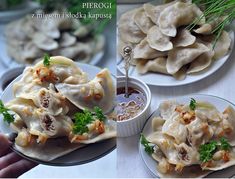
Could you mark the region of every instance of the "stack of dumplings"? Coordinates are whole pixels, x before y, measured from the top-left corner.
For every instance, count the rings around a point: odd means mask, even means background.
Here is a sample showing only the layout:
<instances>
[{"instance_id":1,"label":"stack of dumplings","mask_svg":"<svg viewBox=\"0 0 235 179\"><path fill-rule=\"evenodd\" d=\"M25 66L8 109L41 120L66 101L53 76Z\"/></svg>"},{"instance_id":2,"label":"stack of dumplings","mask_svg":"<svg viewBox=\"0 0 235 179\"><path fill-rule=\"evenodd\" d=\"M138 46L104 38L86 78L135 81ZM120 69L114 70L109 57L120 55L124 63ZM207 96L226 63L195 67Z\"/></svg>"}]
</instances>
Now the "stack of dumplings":
<instances>
[{"instance_id":1,"label":"stack of dumplings","mask_svg":"<svg viewBox=\"0 0 235 179\"><path fill-rule=\"evenodd\" d=\"M139 8L131 10L123 14L122 15L118 23L119 43L119 53L122 54L122 49L127 45L133 47L133 58L132 65L135 65L137 70L141 74L145 74L149 72L155 72L170 75L179 80L185 79L187 74L193 74L205 70L212 65L214 60L218 59L226 55L229 50L231 42L229 34L225 31L223 31L214 48L213 47L215 36L212 32L214 24L207 24L205 18L201 18L203 13L197 5L187 1L177 0L166 4L154 6L154 5L148 3ZM187 28L187 26L199 19L197 25L190 32Z\"/></svg>"}]
</instances>

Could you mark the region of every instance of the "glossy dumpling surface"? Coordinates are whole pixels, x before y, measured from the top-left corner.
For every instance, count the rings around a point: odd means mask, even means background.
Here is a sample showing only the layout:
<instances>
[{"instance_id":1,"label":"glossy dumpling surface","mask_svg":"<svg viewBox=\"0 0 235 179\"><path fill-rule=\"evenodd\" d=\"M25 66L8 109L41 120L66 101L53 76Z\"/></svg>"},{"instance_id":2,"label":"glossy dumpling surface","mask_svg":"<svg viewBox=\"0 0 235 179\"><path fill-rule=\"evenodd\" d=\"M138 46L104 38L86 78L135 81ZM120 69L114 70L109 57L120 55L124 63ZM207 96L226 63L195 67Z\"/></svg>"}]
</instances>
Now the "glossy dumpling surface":
<instances>
[{"instance_id":1,"label":"glossy dumpling surface","mask_svg":"<svg viewBox=\"0 0 235 179\"><path fill-rule=\"evenodd\" d=\"M70 101L79 108L82 109L89 109L91 110L96 106L100 107L103 111L104 112L108 112L112 109L114 104L113 103L115 94L115 90L113 82L110 74L108 70L106 68L99 73L98 73L94 79L88 82L89 83L75 85L71 84L65 84L61 83L56 85L57 90Z\"/></svg>"}]
</instances>

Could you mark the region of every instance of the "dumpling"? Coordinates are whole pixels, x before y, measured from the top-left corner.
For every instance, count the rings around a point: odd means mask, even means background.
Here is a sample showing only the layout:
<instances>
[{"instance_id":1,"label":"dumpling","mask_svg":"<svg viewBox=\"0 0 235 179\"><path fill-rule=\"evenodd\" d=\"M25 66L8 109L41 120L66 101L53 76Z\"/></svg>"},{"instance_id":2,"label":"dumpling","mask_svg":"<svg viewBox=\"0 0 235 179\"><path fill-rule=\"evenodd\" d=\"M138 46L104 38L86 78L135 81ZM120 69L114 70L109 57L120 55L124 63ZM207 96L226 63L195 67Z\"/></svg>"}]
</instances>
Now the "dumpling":
<instances>
[{"instance_id":1,"label":"dumpling","mask_svg":"<svg viewBox=\"0 0 235 179\"><path fill-rule=\"evenodd\" d=\"M216 28L218 24L226 19L226 17L222 17L218 18L208 23L203 24L198 28L193 31L197 33L197 34L201 34L205 35L212 34L212 31Z\"/></svg>"},{"instance_id":2,"label":"dumpling","mask_svg":"<svg viewBox=\"0 0 235 179\"><path fill-rule=\"evenodd\" d=\"M97 74L95 78L87 83L83 84L72 85L68 84L60 83L55 85L57 90L70 101L76 106L81 109L86 109L93 110L93 107L96 106L100 107L103 111L105 113L109 112L113 107L114 98L115 94L115 90L111 76L108 70L106 69L103 70Z\"/></svg>"},{"instance_id":3,"label":"dumpling","mask_svg":"<svg viewBox=\"0 0 235 179\"><path fill-rule=\"evenodd\" d=\"M168 162L172 164L177 164L179 161L178 154L176 150L175 149L174 142L173 138L169 137L170 136L165 135L161 132L158 131L151 134L147 137L147 140L152 143L157 145L162 152L163 152L167 159L169 159Z\"/></svg>"},{"instance_id":4,"label":"dumpling","mask_svg":"<svg viewBox=\"0 0 235 179\"><path fill-rule=\"evenodd\" d=\"M77 42L79 43L75 43L74 45L63 48L58 49L52 52L53 56L54 55L58 54L64 56L68 58L74 59L79 61L83 61L86 62L90 60L92 56L93 52L92 52L93 50L89 43Z\"/></svg>"},{"instance_id":5,"label":"dumpling","mask_svg":"<svg viewBox=\"0 0 235 179\"><path fill-rule=\"evenodd\" d=\"M48 67L44 66L42 60L33 67L27 67L24 71L21 79L13 85L13 90L15 97L19 97L26 96L30 93L34 93L44 87L47 88L49 87L50 83L54 83L53 84L62 82L64 83L71 84L75 84L86 83L88 80L87 74L77 67L75 63L71 60L67 58L59 56L54 56L56 57L50 57L51 63L52 64Z\"/></svg>"},{"instance_id":6,"label":"dumpling","mask_svg":"<svg viewBox=\"0 0 235 179\"><path fill-rule=\"evenodd\" d=\"M151 27L148 32L147 35L147 42L148 42L150 47L159 51L168 51L172 49L173 49L173 45L171 41L170 40L169 36L167 36L160 31L158 26L154 25L156 26Z\"/></svg>"},{"instance_id":7,"label":"dumpling","mask_svg":"<svg viewBox=\"0 0 235 179\"><path fill-rule=\"evenodd\" d=\"M153 21L151 22L155 22L153 23L159 26L158 21L158 17L159 19L160 14L166 7L171 6L171 5L176 3L176 1L174 1L166 4L155 6L151 4L147 3L143 5L143 7L147 16Z\"/></svg>"},{"instance_id":8,"label":"dumpling","mask_svg":"<svg viewBox=\"0 0 235 179\"><path fill-rule=\"evenodd\" d=\"M159 26L162 33L168 36L175 37L177 33L177 27L184 25L187 25L194 21L197 17L199 17L203 14L199 8L194 4L189 3L177 2L176 3L172 5L165 8L160 14L158 21ZM200 19L202 20L198 23L200 24L204 22L204 19Z\"/></svg>"},{"instance_id":9,"label":"dumpling","mask_svg":"<svg viewBox=\"0 0 235 179\"><path fill-rule=\"evenodd\" d=\"M209 51L209 48L204 45L201 43L196 43L190 46L186 47L184 47L174 48L173 50L169 51L167 61L166 67L169 74L174 74L183 66L189 63L190 63L196 58L203 53Z\"/></svg>"},{"instance_id":10,"label":"dumpling","mask_svg":"<svg viewBox=\"0 0 235 179\"><path fill-rule=\"evenodd\" d=\"M150 47L147 41L147 38L144 38L139 44L138 43L134 49L133 54L133 58L138 59L138 58L143 59L153 59L158 57L162 57L167 55L167 53L165 52L158 51Z\"/></svg>"},{"instance_id":11,"label":"dumpling","mask_svg":"<svg viewBox=\"0 0 235 179\"><path fill-rule=\"evenodd\" d=\"M136 65L137 70L140 74L144 74L148 72L157 72L165 74L168 74L166 67L166 58L164 57L158 57L158 58L151 60L141 60L143 59L138 60L138 61Z\"/></svg>"},{"instance_id":12,"label":"dumpling","mask_svg":"<svg viewBox=\"0 0 235 179\"><path fill-rule=\"evenodd\" d=\"M44 88L38 89L40 90L33 92L35 93L30 93L17 96L20 98L26 99L33 100L34 104L39 108L43 109L52 115L67 114L69 110L67 105L66 100L62 95L56 92L53 85L51 84L49 85L53 87L49 87L49 89Z\"/></svg>"},{"instance_id":13,"label":"dumpling","mask_svg":"<svg viewBox=\"0 0 235 179\"><path fill-rule=\"evenodd\" d=\"M202 54L198 57L192 62L191 62L189 67L187 71L187 74L190 74L199 72L205 69L211 65L213 56L214 56L214 51L211 50Z\"/></svg>"},{"instance_id":14,"label":"dumpling","mask_svg":"<svg viewBox=\"0 0 235 179\"><path fill-rule=\"evenodd\" d=\"M162 127L162 133L165 134L166 134L174 138L177 144L179 144L185 142L186 142L187 134L187 129L184 124L183 124L177 119L180 118L179 113L175 112L173 112L169 119L166 120Z\"/></svg>"},{"instance_id":15,"label":"dumpling","mask_svg":"<svg viewBox=\"0 0 235 179\"><path fill-rule=\"evenodd\" d=\"M6 106L8 108L14 112L19 115L19 116L24 122L27 127L28 129L29 127L29 133L34 134L32 135L37 135L41 133L43 131L40 125L38 118L36 114L36 109L37 109L33 102L33 101L30 100L17 98L7 103Z\"/></svg>"},{"instance_id":16,"label":"dumpling","mask_svg":"<svg viewBox=\"0 0 235 179\"><path fill-rule=\"evenodd\" d=\"M32 41L37 47L43 50L50 51L58 48L59 46L58 42L42 33L38 32L37 32L33 34Z\"/></svg>"},{"instance_id":17,"label":"dumpling","mask_svg":"<svg viewBox=\"0 0 235 179\"><path fill-rule=\"evenodd\" d=\"M134 16L134 20L137 26L141 29L143 33L147 34L148 31L154 24L151 20L146 14L143 8L140 9L140 10L136 12Z\"/></svg>"},{"instance_id":18,"label":"dumpling","mask_svg":"<svg viewBox=\"0 0 235 179\"><path fill-rule=\"evenodd\" d=\"M183 28L179 30L178 31L176 37L172 38L171 40L175 48L176 47L185 47L191 45L196 41L196 37L192 35L189 31L184 28Z\"/></svg>"},{"instance_id":19,"label":"dumpling","mask_svg":"<svg viewBox=\"0 0 235 179\"><path fill-rule=\"evenodd\" d=\"M40 137L43 135L48 138L62 136L68 136L69 132L71 131L73 122L72 121L68 116L64 115L54 116L48 113L42 109L41 108L37 108L31 100L27 100L18 98L18 99L13 100L6 104L7 107L11 110L18 114L20 117L25 123L30 134Z\"/></svg>"},{"instance_id":20,"label":"dumpling","mask_svg":"<svg viewBox=\"0 0 235 179\"><path fill-rule=\"evenodd\" d=\"M118 27L119 35L122 41L127 42L134 43L138 43L146 36L142 31L137 25L134 21L134 18L135 14L142 8L138 8L127 12L123 14L122 15L118 23Z\"/></svg>"},{"instance_id":21,"label":"dumpling","mask_svg":"<svg viewBox=\"0 0 235 179\"><path fill-rule=\"evenodd\" d=\"M175 101L165 101L163 102L159 105L160 115L164 120L168 120L171 116L171 115L175 110L177 106L178 105L180 105Z\"/></svg>"},{"instance_id":22,"label":"dumpling","mask_svg":"<svg viewBox=\"0 0 235 179\"><path fill-rule=\"evenodd\" d=\"M224 56L228 53L231 43L231 39L228 33L229 32L223 31L215 46L214 51L215 52L214 59L218 59Z\"/></svg>"}]
</instances>

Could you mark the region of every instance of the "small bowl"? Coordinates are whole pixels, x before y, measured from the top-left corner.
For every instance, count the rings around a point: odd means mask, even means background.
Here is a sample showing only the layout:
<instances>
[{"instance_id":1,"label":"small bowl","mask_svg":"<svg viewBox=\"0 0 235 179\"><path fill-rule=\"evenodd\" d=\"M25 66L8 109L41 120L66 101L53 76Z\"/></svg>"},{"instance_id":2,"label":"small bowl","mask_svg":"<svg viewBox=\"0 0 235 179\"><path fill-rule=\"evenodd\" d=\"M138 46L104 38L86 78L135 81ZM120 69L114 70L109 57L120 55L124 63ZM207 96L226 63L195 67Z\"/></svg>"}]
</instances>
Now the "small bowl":
<instances>
[{"instance_id":1,"label":"small bowl","mask_svg":"<svg viewBox=\"0 0 235 179\"><path fill-rule=\"evenodd\" d=\"M8 84L12 83L10 82L12 81L21 74L22 74L23 71L25 67L23 65L22 67L18 67L12 68L3 73L1 77L0 78L0 94L8 85Z\"/></svg>"},{"instance_id":2,"label":"small bowl","mask_svg":"<svg viewBox=\"0 0 235 179\"><path fill-rule=\"evenodd\" d=\"M130 119L121 121L117 121L117 136L120 137L126 137L134 135L140 133L140 132L142 129L146 120L150 115L151 94L149 87L143 82L135 78L131 77L129 77L128 83L130 88L131 87L132 87L140 91L145 95L146 99L146 104L142 112L141 112L134 117ZM117 79L117 88L126 86L125 85L125 77L123 76L118 76Z\"/></svg>"}]
</instances>

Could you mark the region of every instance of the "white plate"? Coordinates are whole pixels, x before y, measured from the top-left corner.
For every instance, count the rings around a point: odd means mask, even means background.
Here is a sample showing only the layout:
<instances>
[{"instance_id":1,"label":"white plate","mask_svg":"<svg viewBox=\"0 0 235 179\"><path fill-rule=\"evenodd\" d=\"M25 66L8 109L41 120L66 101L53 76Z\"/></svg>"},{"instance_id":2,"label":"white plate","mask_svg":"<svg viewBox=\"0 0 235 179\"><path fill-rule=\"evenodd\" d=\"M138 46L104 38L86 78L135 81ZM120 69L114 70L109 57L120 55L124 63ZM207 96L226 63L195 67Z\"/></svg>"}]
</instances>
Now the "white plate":
<instances>
[{"instance_id":1,"label":"white plate","mask_svg":"<svg viewBox=\"0 0 235 179\"><path fill-rule=\"evenodd\" d=\"M129 75L137 78L145 82L150 85L159 86L177 86L189 84L203 79L207 77L215 72L222 67L227 60L230 59L229 57L234 47L234 32L230 30L229 34L232 40L230 49L227 55L220 59L214 61L212 65L208 68L197 74L191 75L187 75L185 79L183 80L177 80L172 77L173 76L156 73L149 72L146 74L142 74L144 75L139 74L134 66L131 66L129 71ZM119 55L118 60L117 67L119 71L123 74L125 73L125 71L123 67L124 66L124 62L120 56Z\"/></svg>"},{"instance_id":2,"label":"white plate","mask_svg":"<svg viewBox=\"0 0 235 179\"><path fill-rule=\"evenodd\" d=\"M189 104L191 98L193 98L196 100L207 101L211 103L216 106L217 109L221 112L229 105L231 105L234 109L235 107L235 105L232 103L222 98L216 97L217 96L205 95L190 95L192 96L187 96L176 98L174 99L178 102L184 104ZM150 173L153 177L159 177L156 168L156 164L157 164L155 160L145 152L144 148L140 142L139 140L139 152L144 163ZM227 178L232 176L235 175L235 166L233 166L226 169L220 171L214 172L208 175L207 177L217 178L224 177L222 178ZM147 136L152 133L152 129L151 125L152 119L154 116L159 116L160 114L159 109L157 109L150 117L146 122L146 123L142 131L142 133L146 136Z\"/></svg>"},{"instance_id":3,"label":"white plate","mask_svg":"<svg viewBox=\"0 0 235 179\"><path fill-rule=\"evenodd\" d=\"M112 151L116 146L116 139L115 138L111 139L110 139L93 144L88 145L73 152L67 155L61 157L49 162L45 162L38 160L33 159L26 156L16 151L18 153L24 157L30 160L32 160L38 163L49 165L60 166L66 166L77 165L87 163L100 158ZM84 71L87 72L89 79L91 79L95 77L98 72L100 72L101 69L97 67L91 65L79 63L76 64ZM11 82L8 86L3 92L1 98L1 100L5 103L13 99L14 98L13 93L12 86L13 88L13 83L17 81L22 77L20 76L15 79L15 80ZM12 131L7 123L3 122L2 116L0 116L0 132L6 134L11 133Z\"/></svg>"},{"instance_id":4,"label":"white plate","mask_svg":"<svg viewBox=\"0 0 235 179\"><path fill-rule=\"evenodd\" d=\"M27 64L23 64L16 61L13 58L8 55L7 49L7 45L6 39L3 34L0 34L0 47L1 51L0 56L0 60L2 60L1 62L7 67L15 67L24 66ZM102 59L104 57L106 45L106 41L103 48L100 52L99 52L93 55L91 59L87 62L84 62L85 63L89 64L94 65L98 64ZM72 59L76 62L78 62L80 61L76 61L76 59ZM80 63L83 63L81 60Z\"/></svg>"}]
</instances>

